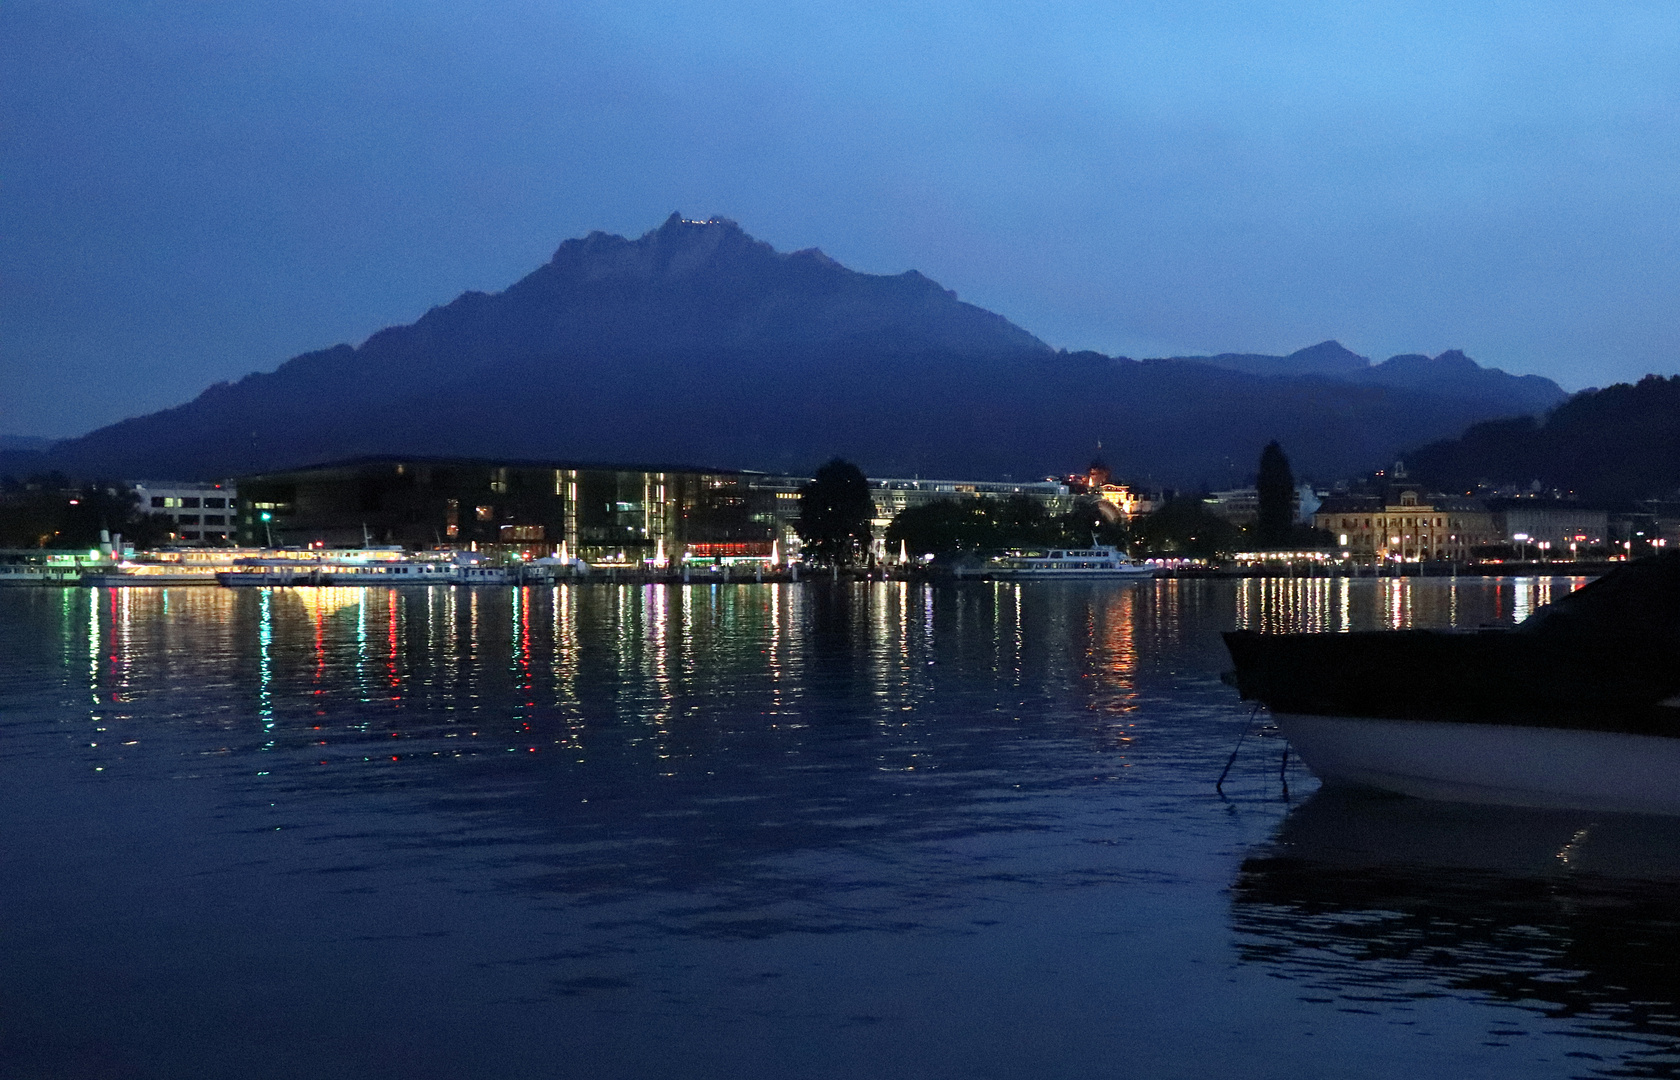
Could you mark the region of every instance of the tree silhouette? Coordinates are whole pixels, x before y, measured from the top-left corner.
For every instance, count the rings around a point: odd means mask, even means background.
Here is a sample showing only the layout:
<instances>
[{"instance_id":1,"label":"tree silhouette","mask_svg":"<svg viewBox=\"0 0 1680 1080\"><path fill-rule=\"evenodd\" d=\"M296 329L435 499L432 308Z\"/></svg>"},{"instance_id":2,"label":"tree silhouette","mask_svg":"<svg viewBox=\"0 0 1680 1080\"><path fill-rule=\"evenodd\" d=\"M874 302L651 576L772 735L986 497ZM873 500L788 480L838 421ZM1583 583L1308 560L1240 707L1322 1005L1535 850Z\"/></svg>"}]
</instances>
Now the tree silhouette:
<instances>
[{"instance_id":1,"label":"tree silhouette","mask_svg":"<svg viewBox=\"0 0 1680 1080\"><path fill-rule=\"evenodd\" d=\"M1294 520L1295 483L1289 463L1279 444L1274 440L1265 447L1260 458L1257 482L1258 506L1257 540L1259 548L1278 548L1289 546Z\"/></svg>"},{"instance_id":2,"label":"tree silhouette","mask_svg":"<svg viewBox=\"0 0 1680 1080\"><path fill-rule=\"evenodd\" d=\"M1092 505L1079 505L1066 514L1053 517L1041 503L1025 495L1015 494L1003 499L989 497L938 500L898 512L885 532L888 549L895 551L902 545L912 554L948 554L953 552L1038 546L1066 546L1081 547L1091 543L1093 534L1106 543L1124 543L1124 527L1107 521Z\"/></svg>"},{"instance_id":3,"label":"tree silhouette","mask_svg":"<svg viewBox=\"0 0 1680 1080\"><path fill-rule=\"evenodd\" d=\"M814 479L800 488L800 513L795 526L802 541L802 556L808 561L822 565L849 566L866 558L872 537L873 504L867 479L856 466L836 457L816 470Z\"/></svg>"},{"instance_id":4,"label":"tree silhouette","mask_svg":"<svg viewBox=\"0 0 1680 1080\"><path fill-rule=\"evenodd\" d=\"M1174 557L1212 557L1237 551L1242 543L1242 533L1239 527L1224 518L1208 511L1198 497L1177 497L1135 523L1133 533L1135 546L1147 555Z\"/></svg>"}]
</instances>

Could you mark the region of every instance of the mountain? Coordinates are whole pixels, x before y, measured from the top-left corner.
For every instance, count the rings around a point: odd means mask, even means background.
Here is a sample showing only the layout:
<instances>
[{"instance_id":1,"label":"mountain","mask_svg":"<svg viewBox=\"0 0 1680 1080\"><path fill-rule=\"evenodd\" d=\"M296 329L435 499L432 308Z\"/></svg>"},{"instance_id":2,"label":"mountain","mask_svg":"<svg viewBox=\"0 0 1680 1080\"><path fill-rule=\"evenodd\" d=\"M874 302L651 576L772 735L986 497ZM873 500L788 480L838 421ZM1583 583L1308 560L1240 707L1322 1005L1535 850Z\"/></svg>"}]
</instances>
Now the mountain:
<instances>
[{"instance_id":1,"label":"mountain","mask_svg":"<svg viewBox=\"0 0 1680 1080\"><path fill-rule=\"evenodd\" d=\"M1542 488L1572 492L1591 502L1612 505L1640 498L1675 498L1680 491L1680 377L1668 378L1652 375L1634 383L1581 392L1540 421L1527 416L1476 424L1457 439L1438 441L1405 456L1411 473L1447 490L1473 490L1476 486L1531 485L1537 480Z\"/></svg>"},{"instance_id":2,"label":"mountain","mask_svg":"<svg viewBox=\"0 0 1680 1080\"><path fill-rule=\"evenodd\" d=\"M42 452L48 449L54 444L55 440L47 438L32 436L0 435L0 452L8 451L19 452Z\"/></svg>"},{"instance_id":3,"label":"mountain","mask_svg":"<svg viewBox=\"0 0 1680 1080\"><path fill-rule=\"evenodd\" d=\"M1496 368L1483 368L1459 350L1450 350L1432 358L1421 354L1397 355L1377 365L1332 340L1283 356L1256 354L1224 354L1207 357L1180 357L1172 359L1186 363L1197 363L1264 376L1281 377L1316 376L1361 385L1383 386L1485 403L1489 408L1514 414L1539 414L1565 401L1569 395L1553 381L1536 375L1514 376Z\"/></svg>"},{"instance_id":4,"label":"mountain","mask_svg":"<svg viewBox=\"0 0 1680 1080\"><path fill-rule=\"evenodd\" d=\"M1369 368L1370 359L1351 352L1332 339L1284 356L1260 354L1230 353L1204 357L1170 357L1175 362L1202 364L1267 377L1287 377L1316 375L1348 380Z\"/></svg>"},{"instance_id":5,"label":"mountain","mask_svg":"<svg viewBox=\"0 0 1680 1080\"><path fill-rule=\"evenodd\" d=\"M357 347L342 345L297 357L276 370L213 386L183 406L117 423L38 454L0 458L0 473L56 468L77 475L213 478L377 453L668 463L800 472L840 453L877 475L1029 478L1081 466L1100 440L1110 464L1125 476L1175 485L1241 483L1267 441L1279 438L1302 475L1335 477L1389 460L1397 449L1523 409L1455 392L1361 380L1334 342L1295 355L1314 370L1277 378L1202 362L1149 361L1056 351L1002 317L969 304L920 274L872 275L851 271L816 250L780 253L726 221L671 219L636 240L600 233L563 243L550 261L501 293L468 292L410 324L379 331Z\"/></svg>"}]
</instances>

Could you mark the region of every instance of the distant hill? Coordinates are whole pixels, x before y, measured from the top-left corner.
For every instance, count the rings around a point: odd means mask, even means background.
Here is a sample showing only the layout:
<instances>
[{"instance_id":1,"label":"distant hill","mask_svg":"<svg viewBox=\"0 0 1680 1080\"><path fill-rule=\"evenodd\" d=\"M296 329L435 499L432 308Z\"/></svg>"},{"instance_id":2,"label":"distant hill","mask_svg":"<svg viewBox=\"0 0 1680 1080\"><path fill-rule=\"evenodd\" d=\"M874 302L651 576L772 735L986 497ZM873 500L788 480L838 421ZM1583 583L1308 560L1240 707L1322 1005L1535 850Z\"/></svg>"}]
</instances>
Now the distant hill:
<instances>
[{"instance_id":1,"label":"distant hill","mask_svg":"<svg viewBox=\"0 0 1680 1080\"><path fill-rule=\"evenodd\" d=\"M1483 368L1459 350L1451 350L1432 358L1421 354L1396 355L1378 365L1331 340L1282 356L1255 354L1224 354L1207 357L1177 357L1178 362L1200 363L1261 376L1280 377L1316 376L1354 384L1390 387L1483 402L1492 409L1513 414L1542 413L1564 401L1569 396L1557 383L1540 376L1514 376L1496 368Z\"/></svg>"},{"instance_id":2,"label":"distant hill","mask_svg":"<svg viewBox=\"0 0 1680 1080\"><path fill-rule=\"evenodd\" d=\"M115 424L36 454L0 455L0 473L56 468L79 475L211 478L379 453L666 462L801 472L838 453L876 474L1030 478L1084 465L1100 440L1110 465L1127 477L1181 486L1243 483L1267 440L1279 438L1302 475L1332 477L1369 468L1421 440L1455 435L1475 421L1527 411L1528 398L1465 386L1523 383L1453 354L1427 362L1455 375L1437 384L1417 364L1399 365L1393 386L1370 373L1382 371L1331 342L1282 359L1300 368L1275 376L1208 359L1147 361L1057 351L997 314L970 305L915 271L889 276L858 274L815 250L779 253L727 220L687 221L677 215L636 240L599 233L562 244L551 261L499 294L468 292L410 325L380 330L357 348L342 344L208 390L182 406Z\"/></svg>"},{"instance_id":3,"label":"distant hill","mask_svg":"<svg viewBox=\"0 0 1680 1080\"><path fill-rule=\"evenodd\" d=\"M0 435L0 451L43 452L51 447L56 441L48 438L31 436Z\"/></svg>"},{"instance_id":4,"label":"distant hill","mask_svg":"<svg viewBox=\"0 0 1680 1080\"><path fill-rule=\"evenodd\" d=\"M1652 375L1634 384L1619 384L1578 394L1540 421L1527 417L1479 423L1455 439L1434 442L1406 456L1411 473L1448 490L1470 490L1480 483L1494 485L1540 483L1541 487L1573 492L1590 501L1609 505L1640 498L1674 498L1680 491L1680 379Z\"/></svg>"}]
</instances>

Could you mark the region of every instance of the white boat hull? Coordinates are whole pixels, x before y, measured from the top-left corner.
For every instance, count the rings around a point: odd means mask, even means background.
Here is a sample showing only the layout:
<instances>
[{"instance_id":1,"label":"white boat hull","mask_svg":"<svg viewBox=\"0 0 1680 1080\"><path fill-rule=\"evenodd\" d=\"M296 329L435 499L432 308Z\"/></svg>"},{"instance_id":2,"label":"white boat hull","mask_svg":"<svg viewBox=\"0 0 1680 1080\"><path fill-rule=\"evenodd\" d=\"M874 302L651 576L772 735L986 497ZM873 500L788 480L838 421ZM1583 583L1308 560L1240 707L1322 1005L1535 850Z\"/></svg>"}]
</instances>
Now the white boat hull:
<instances>
[{"instance_id":1,"label":"white boat hull","mask_svg":"<svg viewBox=\"0 0 1680 1080\"><path fill-rule=\"evenodd\" d=\"M998 580L1053 580L1070 581L1093 580L1136 579L1152 578L1155 572L1153 567L1143 566L1102 570L1098 569L992 570L986 571L986 576Z\"/></svg>"},{"instance_id":2,"label":"white boat hull","mask_svg":"<svg viewBox=\"0 0 1680 1080\"><path fill-rule=\"evenodd\" d=\"M998 556L980 567L978 576L995 580L1088 580L1145 578L1154 576L1154 567L1131 559L1114 546L1097 545L1088 548L1032 549L1016 549Z\"/></svg>"},{"instance_id":3,"label":"white boat hull","mask_svg":"<svg viewBox=\"0 0 1680 1080\"><path fill-rule=\"evenodd\" d=\"M81 584L93 587L116 587L214 585L218 584L216 571L207 571L199 573L162 574L99 573L82 575Z\"/></svg>"},{"instance_id":4,"label":"white boat hull","mask_svg":"<svg viewBox=\"0 0 1680 1080\"><path fill-rule=\"evenodd\" d=\"M1608 732L1518 726L1281 714L1274 714L1279 729L1310 769L1326 783L1352 785L1434 800L1473 803L1645 813L1680 816L1680 739Z\"/></svg>"}]
</instances>

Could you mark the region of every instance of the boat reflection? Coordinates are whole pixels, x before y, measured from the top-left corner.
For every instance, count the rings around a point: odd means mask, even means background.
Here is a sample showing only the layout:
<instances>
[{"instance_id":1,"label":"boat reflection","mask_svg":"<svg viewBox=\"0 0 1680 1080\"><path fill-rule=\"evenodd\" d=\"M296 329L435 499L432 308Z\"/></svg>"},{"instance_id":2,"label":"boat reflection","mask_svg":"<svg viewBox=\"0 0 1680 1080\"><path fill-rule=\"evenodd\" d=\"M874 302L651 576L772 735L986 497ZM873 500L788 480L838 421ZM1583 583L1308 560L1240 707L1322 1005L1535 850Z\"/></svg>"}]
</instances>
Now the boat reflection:
<instances>
[{"instance_id":1,"label":"boat reflection","mask_svg":"<svg viewBox=\"0 0 1680 1080\"><path fill-rule=\"evenodd\" d=\"M1234 888L1233 921L1240 958L1300 984L1303 1000L1351 1012L1409 1014L1426 999L1449 997L1509 1009L1489 1027L1492 1040L1526 1035L1525 1025L1582 1040L1568 1056L1581 1059L1584 1075L1680 1077L1680 982L1672 962L1680 947L1680 824L1669 819L1440 804L1325 789L1286 818L1273 841L1244 861Z\"/></svg>"}]
</instances>

